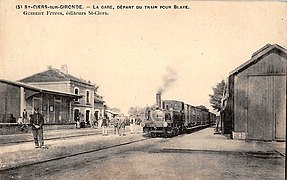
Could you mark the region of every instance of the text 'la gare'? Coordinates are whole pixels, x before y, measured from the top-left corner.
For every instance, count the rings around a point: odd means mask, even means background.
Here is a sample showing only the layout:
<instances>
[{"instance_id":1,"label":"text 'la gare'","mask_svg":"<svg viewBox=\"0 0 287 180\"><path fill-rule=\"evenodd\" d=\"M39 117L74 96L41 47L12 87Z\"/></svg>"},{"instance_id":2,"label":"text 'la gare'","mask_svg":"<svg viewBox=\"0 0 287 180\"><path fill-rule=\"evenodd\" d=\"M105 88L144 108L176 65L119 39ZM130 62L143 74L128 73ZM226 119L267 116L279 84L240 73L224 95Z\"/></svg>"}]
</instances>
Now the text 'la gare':
<instances>
[{"instance_id":1,"label":"text 'la gare'","mask_svg":"<svg viewBox=\"0 0 287 180\"><path fill-rule=\"evenodd\" d=\"M112 5L103 5L99 6L97 5L93 5L92 8L95 9L114 9Z\"/></svg>"}]
</instances>

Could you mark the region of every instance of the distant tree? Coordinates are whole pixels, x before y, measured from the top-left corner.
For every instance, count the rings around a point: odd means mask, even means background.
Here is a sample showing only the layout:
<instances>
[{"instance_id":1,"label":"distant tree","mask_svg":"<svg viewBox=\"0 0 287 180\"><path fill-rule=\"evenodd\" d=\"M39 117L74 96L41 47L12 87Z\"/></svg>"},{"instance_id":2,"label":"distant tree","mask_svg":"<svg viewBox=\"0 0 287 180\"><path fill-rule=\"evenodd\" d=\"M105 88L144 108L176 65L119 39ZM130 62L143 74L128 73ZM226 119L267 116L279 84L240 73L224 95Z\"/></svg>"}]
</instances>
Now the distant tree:
<instances>
[{"instance_id":1,"label":"distant tree","mask_svg":"<svg viewBox=\"0 0 287 180\"><path fill-rule=\"evenodd\" d=\"M209 95L210 97L210 103L214 110L219 111L221 110L221 101L225 85L225 81L223 79L221 82L216 85L216 86L212 88L213 92L214 93Z\"/></svg>"},{"instance_id":2,"label":"distant tree","mask_svg":"<svg viewBox=\"0 0 287 180\"><path fill-rule=\"evenodd\" d=\"M136 106L138 107L130 107L128 111L128 114L136 114L141 115L145 113L145 108L140 107Z\"/></svg>"}]
</instances>

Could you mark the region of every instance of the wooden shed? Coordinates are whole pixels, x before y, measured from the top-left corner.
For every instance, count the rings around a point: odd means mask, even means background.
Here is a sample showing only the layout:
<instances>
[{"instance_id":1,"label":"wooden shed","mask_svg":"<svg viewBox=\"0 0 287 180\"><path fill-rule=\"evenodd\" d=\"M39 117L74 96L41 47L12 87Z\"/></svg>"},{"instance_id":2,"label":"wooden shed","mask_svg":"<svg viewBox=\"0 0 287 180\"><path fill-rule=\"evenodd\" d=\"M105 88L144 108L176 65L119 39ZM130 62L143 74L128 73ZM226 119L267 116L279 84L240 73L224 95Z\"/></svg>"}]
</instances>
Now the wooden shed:
<instances>
[{"instance_id":1,"label":"wooden shed","mask_svg":"<svg viewBox=\"0 0 287 180\"><path fill-rule=\"evenodd\" d=\"M286 140L286 73L287 51L282 47L276 44L271 45L267 43L267 45L255 52L249 60L231 72L228 78L227 84L225 88L223 102L223 110L221 113L223 129L223 133L230 133L234 139L269 140Z\"/></svg>"}]
</instances>

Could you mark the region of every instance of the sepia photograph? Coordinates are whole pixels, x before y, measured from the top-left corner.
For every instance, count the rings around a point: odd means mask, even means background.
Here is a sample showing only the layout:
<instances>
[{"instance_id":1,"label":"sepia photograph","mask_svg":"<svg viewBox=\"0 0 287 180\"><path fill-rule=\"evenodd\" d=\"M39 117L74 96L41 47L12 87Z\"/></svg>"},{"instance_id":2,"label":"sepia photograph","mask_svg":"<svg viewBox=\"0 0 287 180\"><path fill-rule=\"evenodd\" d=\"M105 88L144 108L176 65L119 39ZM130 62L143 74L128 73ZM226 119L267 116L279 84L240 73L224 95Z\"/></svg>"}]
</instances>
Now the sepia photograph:
<instances>
[{"instance_id":1,"label":"sepia photograph","mask_svg":"<svg viewBox=\"0 0 287 180\"><path fill-rule=\"evenodd\" d=\"M229 1L137 0L133 1L97 0L1 0L0 5L0 179L100 180L172 180L271 179L282 180L286 179L285 159L286 141L287 4L283 1Z\"/></svg>"}]
</instances>

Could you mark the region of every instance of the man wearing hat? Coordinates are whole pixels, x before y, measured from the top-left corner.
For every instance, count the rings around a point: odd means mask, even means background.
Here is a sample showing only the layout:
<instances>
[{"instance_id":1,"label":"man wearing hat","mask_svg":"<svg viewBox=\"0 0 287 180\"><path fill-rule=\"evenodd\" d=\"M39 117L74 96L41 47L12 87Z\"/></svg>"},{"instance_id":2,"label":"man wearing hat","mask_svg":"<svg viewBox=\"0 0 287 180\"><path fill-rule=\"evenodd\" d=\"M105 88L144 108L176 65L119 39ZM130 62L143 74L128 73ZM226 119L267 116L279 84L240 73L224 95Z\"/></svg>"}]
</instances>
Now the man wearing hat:
<instances>
[{"instance_id":1,"label":"man wearing hat","mask_svg":"<svg viewBox=\"0 0 287 180\"><path fill-rule=\"evenodd\" d=\"M35 109L34 113L30 115L30 123L32 126L32 131L34 139L35 144L35 148L39 148L39 147L43 148L47 148L44 145L43 133L43 129L44 119L43 115L39 113L39 108L35 108Z\"/></svg>"}]
</instances>

